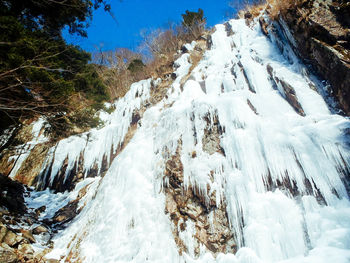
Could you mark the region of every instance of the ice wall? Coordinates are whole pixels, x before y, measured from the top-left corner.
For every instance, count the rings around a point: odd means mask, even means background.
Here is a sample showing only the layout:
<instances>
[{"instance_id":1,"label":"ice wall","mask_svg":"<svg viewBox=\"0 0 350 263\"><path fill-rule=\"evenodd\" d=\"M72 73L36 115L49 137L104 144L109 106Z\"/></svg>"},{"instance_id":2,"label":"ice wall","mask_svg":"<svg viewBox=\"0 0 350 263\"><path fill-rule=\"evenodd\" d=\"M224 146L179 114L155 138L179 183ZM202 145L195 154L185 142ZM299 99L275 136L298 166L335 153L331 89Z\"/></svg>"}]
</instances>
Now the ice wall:
<instances>
[{"instance_id":1,"label":"ice wall","mask_svg":"<svg viewBox=\"0 0 350 263\"><path fill-rule=\"evenodd\" d=\"M239 262L243 263L272 262L350 262L350 204L345 183L349 180L349 120L331 111L320 94L324 94L325 86L308 72L283 39L278 39L272 31L268 38L262 33L258 23L247 26L244 20L232 20L226 25L217 25L211 37L212 45L198 65L190 72L189 54L185 54L175 63L177 76L165 99L145 112L134 137L120 154L115 158L97 190L96 195L67 229L59 233L55 239L55 248L49 256L58 258L62 255L68 258L68 251L76 250L83 262ZM180 160L183 165L184 188L196 188L207 200L214 191L218 208L225 202L231 229L235 234L238 250L236 254L213 254L203 245L198 255L194 254L193 241L196 230L190 220L179 235L188 251L180 256L172 234L171 218L164 213L165 201L164 189L168 181L164 173L166 161L174 155L181 142ZM74 163L82 150L87 171L93 162L101 162L104 154L121 141L127 130L133 109L139 107L141 99L147 100L149 85L147 81L135 85L123 100L118 103L105 128L90 135L89 141L85 137L74 138L74 146L69 138L56 148L54 169L59 169L63 159L59 155L71 147L68 159ZM220 127L219 139L220 151L210 152L204 144L206 134L214 125L214 118ZM181 86L181 79L188 74L192 76Z\"/></svg>"}]
</instances>

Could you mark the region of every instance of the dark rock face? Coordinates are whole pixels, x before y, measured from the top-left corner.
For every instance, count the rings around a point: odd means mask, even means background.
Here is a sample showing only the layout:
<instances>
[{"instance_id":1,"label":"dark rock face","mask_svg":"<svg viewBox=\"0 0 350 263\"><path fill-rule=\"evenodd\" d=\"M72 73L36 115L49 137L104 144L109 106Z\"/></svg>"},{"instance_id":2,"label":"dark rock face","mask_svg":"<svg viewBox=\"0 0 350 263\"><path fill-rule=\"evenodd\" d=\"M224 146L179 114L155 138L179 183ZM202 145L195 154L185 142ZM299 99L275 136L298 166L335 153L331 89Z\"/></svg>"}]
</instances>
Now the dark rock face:
<instances>
[{"instance_id":1,"label":"dark rock face","mask_svg":"<svg viewBox=\"0 0 350 263\"><path fill-rule=\"evenodd\" d=\"M294 88L289 84L286 82L282 80L277 79L281 85L284 91L284 93L288 102L299 115L304 116L306 116L305 115L304 111L297 98L296 95Z\"/></svg>"},{"instance_id":2,"label":"dark rock face","mask_svg":"<svg viewBox=\"0 0 350 263\"><path fill-rule=\"evenodd\" d=\"M228 22L227 22L224 24L226 33L228 37L233 35L234 34L231 24Z\"/></svg>"},{"instance_id":3,"label":"dark rock face","mask_svg":"<svg viewBox=\"0 0 350 263\"><path fill-rule=\"evenodd\" d=\"M293 44L298 53L307 63L311 64L317 73L322 77L329 81L331 88L331 93L337 100L341 109L348 115L350 114L350 34L349 26L350 22L350 5L349 1L343 0L304 0L297 6L282 12L280 19L286 23L295 41Z\"/></svg>"},{"instance_id":4,"label":"dark rock face","mask_svg":"<svg viewBox=\"0 0 350 263\"><path fill-rule=\"evenodd\" d=\"M51 224L52 225L57 229L63 229L66 223L70 222L80 211L78 211L78 206L79 200L74 200L56 212L56 213L53 219L46 222L47 224Z\"/></svg>"},{"instance_id":5,"label":"dark rock face","mask_svg":"<svg viewBox=\"0 0 350 263\"><path fill-rule=\"evenodd\" d=\"M23 195L25 190L22 184L16 182L1 174L0 175L0 206L6 207L10 212L12 212L22 214L26 211Z\"/></svg>"},{"instance_id":6,"label":"dark rock face","mask_svg":"<svg viewBox=\"0 0 350 263\"><path fill-rule=\"evenodd\" d=\"M246 72L240 60L237 64L240 68L243 74L245 80L248 86L249 91L253 92L251 93L256 93L256 91L253 85L250 81Z\"/></svg>"},{"instance_id":7,"label":"dark rock face","mask_svg":"<svg viewBox=\"0 0 350 263\"><path fill-rule=\"evenodd\" d=\"M275 74L274 70L270 64L268 64L266 68L269 75L269 78L272 83L272 84L277 90L279 86L280 87L282 95L291 106L299 115L304 116L305 116L305 113L300 103L299 102L294 89L290 84L283 80L278 78Z\"/></svg>"},{"instance_id":8,"label":"dark rock face","mask_svg":"<svg viewBox=\"0 0 350 263\"><path fill-rule=\"evenodd\" d=\"M208 48L210 50L213 44L212 38L211 35L209 35L206 42L207 46L207 50Z\"/></svg>"},{"instance_id":9,"label":"dark rock face","mask_svg":"<svg viewBox=\"0 0 350 263\"><path fill-rule=\"evenodd\" d=\"M268 25L266 21L265 21L263 17L259 17L259 23L262 31L265 36L268 36L269 33L267 29Z\"/></svg>"}]
</instances>

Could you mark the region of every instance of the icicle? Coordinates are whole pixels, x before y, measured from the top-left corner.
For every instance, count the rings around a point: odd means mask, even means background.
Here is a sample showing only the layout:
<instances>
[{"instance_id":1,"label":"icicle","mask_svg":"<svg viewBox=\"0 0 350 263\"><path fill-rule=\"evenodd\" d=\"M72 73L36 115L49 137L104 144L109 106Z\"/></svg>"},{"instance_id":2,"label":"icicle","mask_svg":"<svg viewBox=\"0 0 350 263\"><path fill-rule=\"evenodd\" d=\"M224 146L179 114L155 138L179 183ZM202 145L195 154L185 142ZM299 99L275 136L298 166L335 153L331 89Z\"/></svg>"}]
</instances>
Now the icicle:
<instances>
[{"instance_id":1,"label":"icicle","mask_svg":"<svg viewBox=\"0 0 350 263\"><path fill-rule=\"evenodd\" d=\"M350 258L350 204L344 183L346 173L349 169L350 159L347 130L350 126L349 120L331 113L321 95L314 89L321 84L309 85L316 78L306 76L302 65L286 42L284 52L280 51L275 41L267 38L256 24L252 29L246 26L244 20L230 20L230 24L233 34L227 34L224 25L218 25L212 36L212 48L208 50L181 89L180 84L190 69L189 54L182 55L175 63L177 77L163 101L146 110L142 119L142 124L123 151L112 163L97 192L95 199L88 203L73 223L55 239L55 250L50 254L59 257L75 234L86 233L70 244L70 249L79 244L79 252L86 262L234 262L247 263L270 262L347 262ZM172 227L172 218L164 213L167 200L166 192L171 186L171 180L166 173L167 163L173 158L182 183L176 190L192 190L198 199L203 198L204 211L201 215L210 223L208 229L214 229L215 209L224 208L229 224L229 229L234 235L238 251L236 255L220 253L199 238L199 223L189 216L181 218L182 226ZM81 145L77 149L84 150L84 164L87 172L94 163L101 164L103 155L122 142L129 126L134 109L138 109L149 97L150 80L134 84L126 97L116 103L116 111L107 118L108 123L103 129L92 132L85 148ZM178 244L182 245L183 253L181 257L178 252ZM77 159L77 151L71 159Z\"/></svg>"}]
</instances>

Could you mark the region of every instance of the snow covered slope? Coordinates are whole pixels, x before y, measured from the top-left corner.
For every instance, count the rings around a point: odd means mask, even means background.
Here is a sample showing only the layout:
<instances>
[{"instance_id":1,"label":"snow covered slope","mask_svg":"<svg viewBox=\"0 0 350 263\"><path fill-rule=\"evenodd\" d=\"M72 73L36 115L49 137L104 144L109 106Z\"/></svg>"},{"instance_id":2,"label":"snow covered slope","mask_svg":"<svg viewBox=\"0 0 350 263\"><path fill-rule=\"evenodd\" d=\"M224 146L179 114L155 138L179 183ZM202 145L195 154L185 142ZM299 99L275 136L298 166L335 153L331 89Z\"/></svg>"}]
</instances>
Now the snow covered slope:
<instances>
[{"instance_id":1,"label":"snow covered slope","mask_svg":"<svg viewBox=\"0 0 350 263\"><path fill-rule=\"evenodd\" d=\"M71 224L55 236L53 250L48 257L97 262L234 262L247 263L270 262L350 262L350 204L347 190L350 162L349 133L350 121L331 112L323 98L326 87L307 71L290 49L279 28L275 28L281 39L271 32L268 38L263 34L258 23L248 27L243 20L232 20L224 25L218 25L211 37L212 45L198 65L190 72L189 54L183 54L175 63L177 77L163 100L145 111L134 136L124 149L114 160L102 180L96 180L90 200ZM133 110L149 99L150 80L134 84L128 95L117 105L109 123L104 129L78 144L69 139L56 149L54 169L58 169L69 152L68 166L72 168L82 150L87 171L94 162L101 164L104 154L110 154L111 145L117 146L126 134ZM220 234L220 227L229 233L218 244L213 237ZM189 192L193 192L182 207L179 200ZM229 224L219 227L217 222L226 222L226 217ZM191 75L185 83L180 82L187 74Z\"/></svg>"}]
</instances>

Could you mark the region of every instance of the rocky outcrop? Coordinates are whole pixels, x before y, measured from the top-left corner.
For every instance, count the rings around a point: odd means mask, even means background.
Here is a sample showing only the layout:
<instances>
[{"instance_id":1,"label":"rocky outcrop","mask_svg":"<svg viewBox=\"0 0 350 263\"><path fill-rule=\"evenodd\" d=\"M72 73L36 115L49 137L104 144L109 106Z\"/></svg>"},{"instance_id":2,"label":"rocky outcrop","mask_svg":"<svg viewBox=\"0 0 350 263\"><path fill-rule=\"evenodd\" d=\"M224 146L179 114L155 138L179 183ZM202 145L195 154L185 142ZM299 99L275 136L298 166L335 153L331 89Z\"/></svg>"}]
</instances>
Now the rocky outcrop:
<instances>
[{"instance_id":1,"label":"rocky outcrop","mask_svg":"<svg viewBox=\"0 0 350 263\"><path fill-rule=\"evenodd\" d=\"M79 207L79 203L81 200L87 193L89 189L90 184L89 184L80 189L80 190L76 198L68 203L68 204L58 210L55 214L52 219L45 220L45 223L55 229L63 229L67 223L68 223L78 215L81 211L85 204ZM40 226L33 230L33 232L46 233L47 231L48 230L44 227Z\"/></svg>"},{"instance_id":2,"label":"rocky outcrop","mask_svg":"<svg viewBox=\"0 0 350 263\"><path fill-rule=\"evenodd\" d=\"M39 220L40 213L46 209L42 208L36 209L36 211L27 208L25 202L24 195L28 195L28 189L20 183L12 180L5 176L0 174L0 262L8 263L31 262L39 263L50 262L48 259L45 259L45 254L49 252L51 245L50 241L52 230L49 226ZM36 252L31 244L38 243L38 239L40 239L40 245L47 248Z\"/></svg>"},{"instance_id":3,"label":"rocky outcrop","mask_svg":"<svg viewBox=\"0 0 350 263\"><path fill-rule=\"evenodd\" d=\"M221 136L223 132L223 128L220 124L217 116L215 114L212 121L211 121L208 115L204 118L207 122L207 126L204 130L204 135L202 139L202 146L203 150L211 155L217 152L225 156L225 153L223 148L221 147L220 142L220 136Z\"/></svg>"},{"instance_id":4,"label":"rocky outcrop","mask_svg":"<svg viewBox=\"0 0 350 263\"><path fill-rule=\"evenodd\" d=\"M291 106L299 115L304 116L305 116L305 113L300 103L299 102L294 89L290 84L276 76L274 71L271 65L269 63L267 66L267 71L269 75L269 78L272 83L273 87L280 90L281 95L284 97Z\"/></svg>"},{"instance_id":5,"label":"rocky outcrop","mask_svg":"<svg viewBox=\"0 0 350 263\"><path fill-rule=\"evenodd\" d=\"M33 187L37 190L43 190L49 188L57 192L72 191L77 183L81 182L86 177L91 177L104 176L110 164L113 160L124 148L132 137L136 130L138 121L140 120L145 109L143 106L139 111L134 113L131 120L130 126L124 140L114 152L114 145L111 146L109 157L106 153L103 157L100 167L97 162L86 172L84 166L84 156L82 151L73 166L67 171L68 163L68 153L61 167L55 175L51 175L55 158L47 158L50 154L55 153L59 142L48 140L42 142L33 136L33 122L17 128L7 140L0 154L0 174L9 177L23 185ZM39 134L41 135L44 131L43 126ZM16 164L20 164L19 167L16 168ZM54 178L52 182L50 181L52 176ZM89 140L89 136L87 136L87 141ZM2 189L0 184L0 190Z\"/></svg>"},{"instance_id":6,"label":"rocky outcrop","mask_svg":"<svg viewBox=\"0 0 350 263\"><path fill-rule=\"evenodd\" d=\"M237 64L239 67L244 77L245 81L247 84L249 91L253 92L251 93L256 93L256 91L253 85L250 81L246 72L246 71L243 66L241 62L239 61Z\"/></svg>"},{"instance_id":7,"label":"rocky outcrop","mask_svg":"<svg viewBox=\"0 0 350 263\"><path fill-rule=\"evenodd\" d=\"M42 263L49 261L43 257L50 249L50 241L47 245L47 248L36 252L31 244L36 242L35 236L41 235L43 232L40 233L36 231L36 232L30 230L30 223L37 223L35 219L29 215L24 215L20 217L11 213L7 211L0 211L1 220L0 223L0 262L8 263L31 262ZM36 228L43 230L45 228L47 233L48 231L45 227L40 225Z\"/></svg>"},{"instance_id":8,"label":"rocky outcrop","mask_svg":"<svg viewBox=\"0 0 350 263\"><path fill-rule=\"evenodd\" d=\"M43 256L49 252L49 248L39 252L36 252L31 244L34 238L29 232L21 231L19 233L17 229L12 229L0 222L0 262L5 263L40 263L53 262Z\"/></svg>"},{"instance_id":9,"label":"rocky outcrop","mask_svg":"<svg viewBox=\"0 0 350 263\"><path fill-rule=\"evenodd\" d=\"M35 186L37 180L37 176L39 175L49 150L55 143L44 136L45 130L45 125L43 121L39 119L32 119L13 129L11 136L8 137L4 136L6 133L0 135L0 140L4 140L5 142L0 149L0 173L6 176L10 176L14 180L19 182L27 186Z\"/></svg>"},{"instance_id":10,"label":"rocky outcrop","mask_svg":"<svg viewBox=\"0 0 350 263\"><path fill-rule=\"evenodd\" d=\"M25 185L30 186L34 186L36 182L37 178L37 177L40 173L46 157L50 148L53 145L50 143L42 143L35 145L33 149L30 151L29 155L26 160L20 168L16 174L14 178L16 181L20 182Z\"/></svg>"},{"instance_id":11,"label":"rocky outcrop","mask_svg":"<svg viewBox=\"0 0 350 263\"><path fill-rule=\"evenodd\" d=\"M216 201L215 192L211 193L209 203L205 198L203 194L201 194L199 190L192 186L187 188L184 184L183 171L183 166L180 159L180 155L181 147L179 146L175 155L170 158L166 163L165 176L169 183L165 184L166 204L165 211L169 216L173 225L173 232L174 238L179 250L180 255L184 252L198 256L203 245L215 256L219 253L235 253L237 248L234 236L229 224L226 211L226 206L224 202L217 208ZM183 239L183 231L195 231L192 233L193 241L193 248L195 250L190 252ZM186 230L192 226L194 230ZM195 158L195 153L192 153L193 158ZM208 193L211 191L208 185Z\"/></svg>"},{"instance_id":12,"label":"rocky outcrop","mask_svg":"<svg viewBox=\"0 0 350 263\"><path fill-rule=\"evenodd\" d=\"M279 20L286 32L286 36L293 36L291 42L297 52L307 63L311 64L316 72L322 77L328 81L331 87L330 92L337 100L341 109L348 115L350 114L350 33L349 24L350 26L350 2L345 0L304 0L299 2L296 7L293 6L281 13Z\"/></svg>"}]
</instances>

